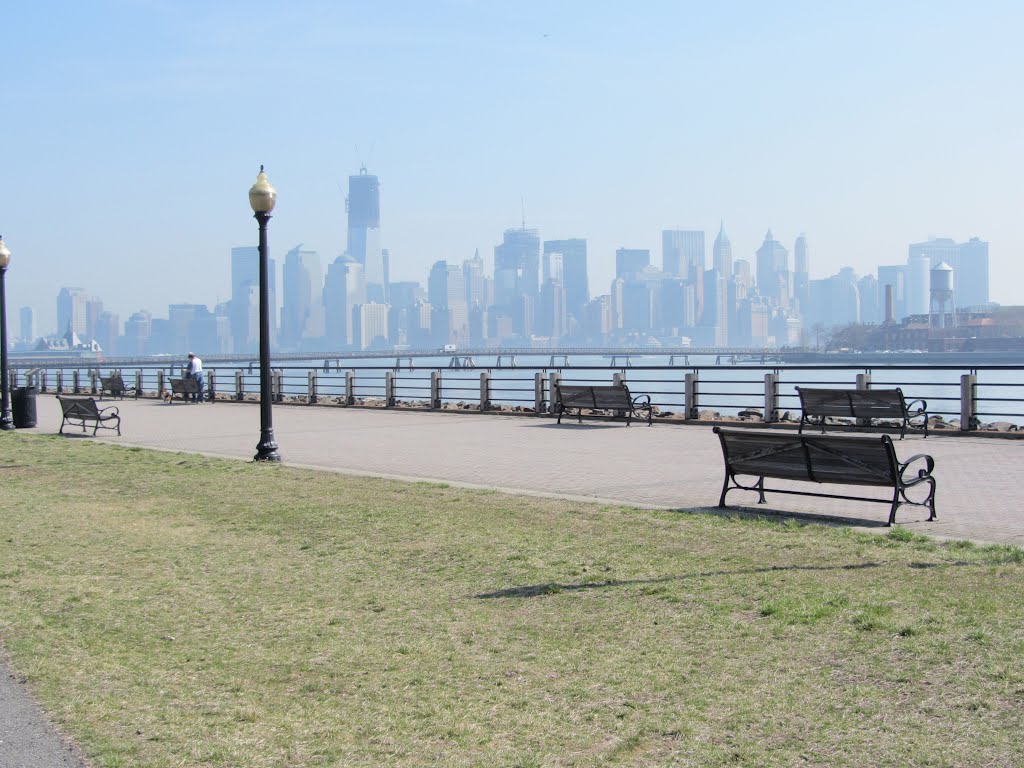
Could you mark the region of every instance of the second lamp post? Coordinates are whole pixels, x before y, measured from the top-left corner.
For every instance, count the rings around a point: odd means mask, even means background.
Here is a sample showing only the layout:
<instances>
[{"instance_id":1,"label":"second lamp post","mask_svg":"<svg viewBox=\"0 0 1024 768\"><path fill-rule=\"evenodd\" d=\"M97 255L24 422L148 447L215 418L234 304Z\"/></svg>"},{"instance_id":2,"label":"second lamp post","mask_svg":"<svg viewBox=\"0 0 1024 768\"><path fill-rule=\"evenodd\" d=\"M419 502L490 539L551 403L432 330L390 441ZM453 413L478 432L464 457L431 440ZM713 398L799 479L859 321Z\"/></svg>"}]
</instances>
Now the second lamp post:
<instances>
[{"instance_id":1,"label":"second lamp post","mask_svg":"<svg viewBox=\"0 0 1024 768\"><path fill-rule=\"evenodd\" d=\"M249 201L259 226L259 248L260 352L260 398L261 434L254 460L280 462L281 458L274 437L271 412L272 394L270 367L269 265L267 249L267 226L276 202L276 191L269 181L262 165L256 181L249 191Z\"/></svg>"},{"instance_id":2,"label":"second lamp post","mask_svg":"<svg viewBox=\"0 0 1024 768\"><path fill-rule=\"evenodd\" d=\"M7 354L6 304L5 289L5 277L11 254L0 236L0 391L0 430L12 430L15 426L11 418L9 380Z\"/></svg>"}]
</instances>

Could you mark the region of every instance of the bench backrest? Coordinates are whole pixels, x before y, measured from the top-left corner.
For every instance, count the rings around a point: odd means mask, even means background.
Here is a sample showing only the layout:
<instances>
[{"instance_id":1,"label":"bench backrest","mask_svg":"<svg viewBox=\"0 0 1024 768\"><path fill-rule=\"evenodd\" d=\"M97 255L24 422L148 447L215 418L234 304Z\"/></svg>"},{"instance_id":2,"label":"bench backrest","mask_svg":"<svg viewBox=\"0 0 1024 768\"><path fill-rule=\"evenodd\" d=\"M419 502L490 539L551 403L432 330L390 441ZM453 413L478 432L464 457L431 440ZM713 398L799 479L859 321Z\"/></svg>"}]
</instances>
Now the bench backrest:
<instances>
[{"instance_id":1,"label":"bench backrest","mask_svg":"<svg viewBox=\"0 0 1024 768\"><path fill-rule=\"evenodd\" d=\"M556 384L556 392L559 404L567 408L620 409L631 409L632 401L628 388L625 384L617 385L568 385Z\"/></svg>"},{"instance_id":2,"label":"bench backrest","mask_svg":"<svg viewBox=\"0 0 1024 768\"><path fill-rule=\"evenodd\" d=\"M116 391L125 389L124 381L120 374L114 374L107 378L101 378L101 387L105 390Z\"/></svg>"},{"instance_id":3,"label":"bench backrest","mask_svg":"<svg viewBox=\"0 0 1024 768\"><path fill-rule=\"evenodd\" d=\"M770 430L726 430L716 427L714 431L719 435L726 463L734 474L859 485L892 486L898 478L898 465L890 436L871 437L838 435L809 436Z\"/></svg>"},{"instance_id":4,"label":"bench backrest","mask_svg":"<svg viewBox=\"0 0 1024 768\"><path fill-rule=\"evenodd\" d=\"M882 418L905 415L906 410L905 400L901 389L829 389L796 387L804 414L814 416L825 416L867 418Z\"/></svg>"},{"instance_id":5,"label":"bench backrest","mask_svg":"<svg viewBox=\"0 0 1024 768\"><path fill-rule=\"evenodd\" d=\"M65 397L57 396L64 416L74 418L99 418L99 410L96 401L90 397Z\"/></svg>"},{"instance_id":6,"label":"bench backrest","mask_svg":"<svg viewBox=\"0 0 1024 768\"><path fill-rule=\"evenodd\" d=\"M170 381L172 393L185 393L194 394L198 393L198 384L197 380L189 378L178 379L172 378Z\"/></svg>"}]
</instances>

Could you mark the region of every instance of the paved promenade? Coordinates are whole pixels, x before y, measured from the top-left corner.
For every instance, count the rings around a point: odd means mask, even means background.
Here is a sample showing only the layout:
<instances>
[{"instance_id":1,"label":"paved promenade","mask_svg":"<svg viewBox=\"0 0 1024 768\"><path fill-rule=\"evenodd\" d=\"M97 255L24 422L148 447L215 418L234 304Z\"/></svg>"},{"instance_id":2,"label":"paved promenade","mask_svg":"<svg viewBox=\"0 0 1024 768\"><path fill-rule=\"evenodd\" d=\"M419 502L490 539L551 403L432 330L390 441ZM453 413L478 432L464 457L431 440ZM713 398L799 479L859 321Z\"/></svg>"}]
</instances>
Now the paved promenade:
<instances>
[{"instance_id":1,"label":"paved promenade","mask_svg":"<svg viewBox=\"0 0 1024 768\"><path fill-rule=\"evenodd\" d=\"M715 507L724 475L719 441L708 426L657 423L652 427L586 420L582 426L565 419L560 427L552 418L281 404L273 408L275 436L286 464L412 480L431 480L504 490L655 508L688 509ZM901 507L896 523L911 530L935 536L1024 545L1024 517L1018 505L1019 482L1024 479L1024 440L973 436L945 436L933 433L927 440L917 433L895 443L901 460L917 453L931 453L936 462L938 520L928 524L924 507ZM169 404L153 399L113 401L121 409L123 437L101 429L101 439L114 443L251 460L259 437L259 409L256 403ZM876 531L888 516L888 505L772 494L760 508L753 493L733 491L728 503L784 513L821 514ZM39 395L37 432L56 433L61 421L59 405L51 395ZM872 495L874 489L850 489L852 495Z\"/></svg>"}]
</instances>

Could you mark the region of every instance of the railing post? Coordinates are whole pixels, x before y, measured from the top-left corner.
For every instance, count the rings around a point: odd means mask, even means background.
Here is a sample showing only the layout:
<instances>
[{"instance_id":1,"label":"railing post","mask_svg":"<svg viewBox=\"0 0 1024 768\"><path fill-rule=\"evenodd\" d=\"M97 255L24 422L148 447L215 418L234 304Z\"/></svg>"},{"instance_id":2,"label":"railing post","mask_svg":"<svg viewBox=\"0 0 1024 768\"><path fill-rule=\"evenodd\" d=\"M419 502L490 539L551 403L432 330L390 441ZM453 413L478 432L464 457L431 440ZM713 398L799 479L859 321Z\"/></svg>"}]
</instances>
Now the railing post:
<instances>
[{"instance_id":1,"label":"railing post","mask_svg":"<svg viewBox=\"0 0 1024 768\"><path fill-rule=\"evenodd\" d=\"M157 373L157 393L158 397L163 397L164 392L167 390L165 378L165 374L163 370L159 370Z\"/></svg>"},{"instance_id":2,"label":"railing post","mask_svg":"<svg viewBox=\"0 0 1024 768\"><path fill-rule=\"evenodd\" d=\"M763 419L765 423L772 423L778 420L778 381L776 373L766 373L764 377L764 391L765 395L764 408L764 417Z\"/></svg>"},{"instance_id":3,"label":"railing post","mask_svg":"<svg viewBox=\"0 0 1024 768\"><path fill-rule=\"evenodd\" d=\"M73 394L79 394L81 389L80 384L80 372L77 368L73 372L72 381L73 379Z\"/></svg>"},{"instance_id":4,"label":"railing post","mask_svg":"<svg viewBox=\"0 0 1024 768\"><path fill-rule=\"evenodd\" d=\"M318 401L317 388L317 376L315 370L309 370L307 378L307 402L310 404L314 404Z\"/></svg>"},{"instance_id":5,"label":"railing post","mask_svg":"<svg viewBox=\"0 0 1024 768\"><path fill-rule=\"evenodd\" d=\"M538 371L534 374L535 394L535 402L534 409L537 414L544 412L545 400L544 394L545 386L545 379L542 373Z\"/></svg>"},{"instance_id":6,"label":"railing post","mask_svg":"<svg viewBox=\"0 0 1024 768\"><path fill-rule=\"evenodd\" d=\"M490 399L490 381L491 383L490 373L485 371L480 373L480 397L479 408L480 412L489 410L491 406Z\"/></svg>"},{"instance_id":7,"label":"railing post","mask_svg":"<svg viewBox=\"0 0 1024 768\"><path fill-rule=\"evenodd\" d=\"M94 369L88 373L90 380L90 394L94 396L98 394L99 390L98 381L99 377L98 373ZM13 386L13 380L12 383Z\"/></svg>"},{"instance_id":8,"label":"railing post","mask_svg":"<svg viewBox=\"0 0 1024 768\"><path fill-rule=\"evenodd\" d=\"M48 375L48 370L47 372L45 369L40 371L38 376L39 382L39 391L42 393L46 393L48 390L48 383L47 379Z\"/></svg>"},{"instance_id":9,"label":"railing post","mask_svg":"<svg viewBox=\"0 0 1024 768\"><path fill-rule=\"evenodd\" d=\"M354 380L354 371L348 369L345 373L345 388L344 405L350 406L355 404L355 396L354 389L355 385Z\"/></svg>"},{"instance_id":10,"label":"railing post","mask_svg":"<svg viewBox=\"0 0 1024 768\"><path fill-rule=\"evenodd\" d=\"M556 405L554 401L558 386L561 380L561 372L551 372L549 376L549 383L547 405L547 413L554 414L556 409Z\"/></svg>"},{"instance_id":11,"label":"railing post","mask_svg":"<svg viewBox=\"0 0 1024 768\"><path fill-rule=\"evenodd\" d=\"M235 370L235 398L238 402L244 400L244 393L243 372L240 370Z\"/></svg>"},{"instance_id":12,"label":"railing post","mask_svg":"<svg viewBox=\"0 0 1024 768\"><path fill-rule=\"evenodd\" d=\"M59 394L63 393L63 370L56 370L56 393Z\"/></svg>"},{"instance_id":13,"label":"railing post","mask_svg":"<svg viewBox=\"0 0 1024 768\"><path fill-rule=\"evenodd\" d=\"M684 390L684 420L698 419L699 415L699 406L698 389L699 381L697 372L685 373Z\"/></svg>"},{"instance_id":14,"label":"railing post","mask_svg":"<svg viewBox=\"0 0 1024 768\"><path fill-rule=\"evenodd\" d=\"M870 389L871 385L871 374L867 372L856 374L856 389ZM857 418L855 423L859 426L871 426L871 418Z\"/></svg>"},{"instance_id":15,"label":"railing post","mask_svg":"<svg viewBox=\"0 0 1024 768\"><path fill-rule=\"evenodd\" d=\"M965 432L976 430L979 425L977 413L977 382L975 374L962 374L960 381L960 430Z\"/></svg>"},{"instance_id":16,"label":"railing post","mask_svg":"<svg viewBox=\"0 0 1024 768\"><path fill-rule=\"evenodd\" d=\"M136 397L141 397L143 394L143 375L141 369L137 369L135 373L135 387Z\"/></svg>"},{"instance_id":17,"label":"railing post","mask_svg":"<svg viewBox=\"0 0 1024 768\"><path fill-rule=\"evenodd\" d=\"M385 371L385 407L393 407L395 404L395 377L393 371Z\"/></svg>"},{"instance_id":18,"label":"railing post","mask_svg":"<svg viewBox=\"0 0 1024 768\"><path fill-rule=\"evenodd\" d=\"M206 376L204 396L209 402L215 402L216 396L216 372L212 369L206 369Z\"/></svg>"},{"instance_id":19,"label":"railing post","mask_svg":"<svg viewBox=\"0 0 1024 768\"><path fill-rule=\"evenodd\" d=\"M430 409L441 409L441 373L437 370L431 371L430 382Z\"/></svg>"},{"instance_id":20,"label":"railing post","mask_svg":"<svg viewBox=\"0 0 1024 768\"><path fill-rule=\"evenodd\" d=\"M272 371L272 402L283 402L283 373L280 369Z\"/></svg>"}]
</instances>

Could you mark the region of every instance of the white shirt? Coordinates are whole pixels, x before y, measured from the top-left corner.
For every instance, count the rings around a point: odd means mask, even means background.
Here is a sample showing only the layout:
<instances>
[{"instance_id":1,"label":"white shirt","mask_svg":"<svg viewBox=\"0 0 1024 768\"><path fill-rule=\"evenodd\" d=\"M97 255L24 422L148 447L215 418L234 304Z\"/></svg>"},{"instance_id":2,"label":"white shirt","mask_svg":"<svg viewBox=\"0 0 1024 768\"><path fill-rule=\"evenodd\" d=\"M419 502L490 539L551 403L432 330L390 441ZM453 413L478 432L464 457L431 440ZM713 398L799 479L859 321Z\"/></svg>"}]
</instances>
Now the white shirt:
<instances>
[{"instance_id":1,"label":"white shirt","mask_svg":"<svg viewBox=\"0 0 1024 768\"><path fill-rule=\"evenodd\" d=\"M190 369L193 374L197 373L202 371L202 360L196 356L190 359Z\"/></svg>"}]
</instances>

